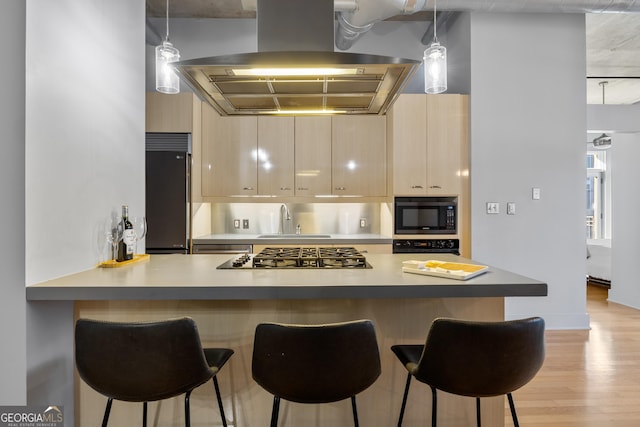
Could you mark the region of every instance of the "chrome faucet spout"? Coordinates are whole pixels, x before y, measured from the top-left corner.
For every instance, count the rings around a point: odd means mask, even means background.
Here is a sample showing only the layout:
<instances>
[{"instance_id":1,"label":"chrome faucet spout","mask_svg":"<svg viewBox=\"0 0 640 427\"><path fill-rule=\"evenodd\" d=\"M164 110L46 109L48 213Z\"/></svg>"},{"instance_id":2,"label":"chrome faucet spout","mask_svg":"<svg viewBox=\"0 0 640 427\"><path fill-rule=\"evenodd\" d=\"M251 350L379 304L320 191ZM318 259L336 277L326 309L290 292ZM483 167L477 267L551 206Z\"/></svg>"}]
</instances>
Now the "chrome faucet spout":
<instances>
[{"instance_id":1,"label":"chrome faucet spout","mask_svg":"<svg viewBox=\"0 0 640 427\"><path fill-rule=\"evenodd\" d=\"M282 204L280 208L280 223L279 234L286 234L286 229L287 229L285 221L287 222L291 221L291 217L289 208L286 204Z\"/></svg>"}]
</instances>

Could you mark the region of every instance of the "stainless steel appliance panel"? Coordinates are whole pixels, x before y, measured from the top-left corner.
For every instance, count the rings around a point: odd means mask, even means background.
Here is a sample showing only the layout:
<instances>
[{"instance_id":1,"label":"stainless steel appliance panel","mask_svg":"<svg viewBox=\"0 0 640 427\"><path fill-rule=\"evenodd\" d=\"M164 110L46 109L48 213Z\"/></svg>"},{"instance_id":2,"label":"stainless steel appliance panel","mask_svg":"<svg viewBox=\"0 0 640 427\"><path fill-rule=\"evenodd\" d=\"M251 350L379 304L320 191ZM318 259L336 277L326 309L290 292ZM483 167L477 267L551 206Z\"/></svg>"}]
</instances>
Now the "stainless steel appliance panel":
<instances>
[{"instance_id":1,"label":"stainless steel appliance panel","mask_svg":"<svg viewBox=\"0 0 640 427\"><path fill-rule=\"evenodd\" d=\"M190 213L190 171L191 157L189 152L167 151L146 151L146 214L148 231L146 237L146 247L147 253L189 253L190 227L189 221Z\"/></svg>"}]
</instances>

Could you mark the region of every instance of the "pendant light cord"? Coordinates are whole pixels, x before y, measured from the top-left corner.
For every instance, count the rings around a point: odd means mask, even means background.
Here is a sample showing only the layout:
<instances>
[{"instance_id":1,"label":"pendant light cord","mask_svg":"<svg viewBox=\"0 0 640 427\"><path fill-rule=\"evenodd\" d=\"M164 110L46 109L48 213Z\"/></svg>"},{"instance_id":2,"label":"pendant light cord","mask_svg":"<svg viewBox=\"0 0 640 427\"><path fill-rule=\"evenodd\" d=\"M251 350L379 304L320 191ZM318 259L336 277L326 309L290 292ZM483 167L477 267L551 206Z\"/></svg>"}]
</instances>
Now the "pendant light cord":
<instances>
[{"instance_id":1,"label":"pendant light cord","mask_svg":"<svg viewBox=\"0 0 640 427\"><path fill-rule=\"evenodd\" d=\"M437 12L436 10L437 6L437 2L438 1L434 0L434 42L436 43L438 42L437 35Z\"/></svg>"},{"instance_id":2,"label":"pendant light cord","mask_svg":"<svg viewBox=\"0 0 640 427\"><path fill-rule=\"evenodd\" d=\"M601 85L602 89L602 103L604 106L605 102L605 85L609 82L607 81L603 81L599 83Z\"/></svg>"},{"instance_id":3,"label":"pendant light cord","mask_svg":"<svg viewBox=\"0 0 640 427\"><path fill-rule=\"evenodd\" d=\"M169 39L169 0L167 0L166 3L166 40L168 43Z\"/></svg>"}]
</instances>

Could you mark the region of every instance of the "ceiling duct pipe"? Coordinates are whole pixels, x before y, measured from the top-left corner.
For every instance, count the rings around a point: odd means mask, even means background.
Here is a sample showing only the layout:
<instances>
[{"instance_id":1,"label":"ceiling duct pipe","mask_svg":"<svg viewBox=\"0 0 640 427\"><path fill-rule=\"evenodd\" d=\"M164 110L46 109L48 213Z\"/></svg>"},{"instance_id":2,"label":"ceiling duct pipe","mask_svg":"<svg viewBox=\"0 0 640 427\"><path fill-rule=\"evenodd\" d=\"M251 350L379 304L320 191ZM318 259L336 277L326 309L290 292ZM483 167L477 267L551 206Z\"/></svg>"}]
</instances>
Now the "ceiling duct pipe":
<instances>
[{"instance_id":1,"label":"ceiling duct pipe","mask_svg":"<svg viewBox=\"0 0 640 427\"><path fill-rule=\"evenodd\" d=\"M340 11L336 14L338 23L335 36L335 46L342 50L347 50L364 34L370 30L375 23L397 15L407 15L415 13L421 10L425 7L427 0L357 0L355 9L351 11Z\"/></svg>"},{"instance_id":2,"label":"ceiling duct pipe","mask_svg":"<svg viewBox=\"0 0 640 427\"><path fill-rule=\"evenodd\" d=\"M607 0L543 0L533 2L529 0L495 0L489 1L467 0L448 0L438 7L442 14L438 16L438 30L448 24L445 22L458 14L453 13L463 11L472 12L513 13L628 13L640 12L640 0L621 1ZM342 50L347 50L363 35L370 30L375 23L397 15L406 15L433 8L433 1L420 0L336 0L337 24L335 39L336 47ZM431 42L429 34L434 32L431 23L422 40L423 44L427 45ZM351 6L350 1L355 1L355 7Z\"/></svg>"},{"instance_id":3,"label":"ceiling duct pipe","mask_svg":"<svg viewBox=\"0 0 640 427\"><path fill-rule=\"evenodd\" d=\"M530 13L599 13L640 12L640 0L617 1L615 0L539 0L535 1L525 0L493 0L489 1L467 0L446 0L438 4L438 10L443 11L463 11L500 13L505 12L518 13L523 12ZM433 8L433 1L429 1L425 8L428 10Z\"/></svg>"}]
</instances>

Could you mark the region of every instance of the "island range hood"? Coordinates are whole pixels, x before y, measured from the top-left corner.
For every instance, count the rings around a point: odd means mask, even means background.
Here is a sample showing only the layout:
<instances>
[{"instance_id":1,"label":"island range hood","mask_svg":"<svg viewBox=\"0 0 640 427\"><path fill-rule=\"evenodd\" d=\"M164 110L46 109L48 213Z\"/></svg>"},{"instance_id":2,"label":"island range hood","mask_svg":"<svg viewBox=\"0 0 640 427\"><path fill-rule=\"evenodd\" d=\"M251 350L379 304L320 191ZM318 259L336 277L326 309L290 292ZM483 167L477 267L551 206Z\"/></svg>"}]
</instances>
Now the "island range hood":
<instances>
[{"instance_id":1,"label":"island range hood","mask_svg":"<svg viewBox=\"0 0 640 427\"><path fill-rule=\"evenodd\" d=\"M257 13L258 52L235 54L182 61L171 64L181 77L202 99L210 104L222 115L327 114L384 114L391 105L406 82L419 66L420 61L392 57L334 51L334 11L333 0L257 0Z\"/></svg>"}]
</instances>

